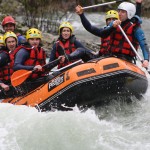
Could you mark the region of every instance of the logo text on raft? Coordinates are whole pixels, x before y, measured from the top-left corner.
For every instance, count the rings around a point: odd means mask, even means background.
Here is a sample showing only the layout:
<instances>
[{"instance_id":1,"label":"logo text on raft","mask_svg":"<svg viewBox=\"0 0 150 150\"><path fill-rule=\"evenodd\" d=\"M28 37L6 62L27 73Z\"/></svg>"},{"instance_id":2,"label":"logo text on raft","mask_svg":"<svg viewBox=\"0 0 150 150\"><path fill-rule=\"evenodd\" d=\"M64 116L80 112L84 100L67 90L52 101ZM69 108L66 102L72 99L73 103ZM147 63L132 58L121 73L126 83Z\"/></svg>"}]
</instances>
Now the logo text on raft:
<instances>
[{"instance_id":1,"label":"logo text on raft","mask_svg":"<svg viewBox=\"0 0 150 150\"><path fill-rule=\"evenodd\" d=\"M48 87L48 91L52 90L53 89L57 86L64 82L64 75L62 75L58 77L49 82Z\"/></svg>"}]
</instances>

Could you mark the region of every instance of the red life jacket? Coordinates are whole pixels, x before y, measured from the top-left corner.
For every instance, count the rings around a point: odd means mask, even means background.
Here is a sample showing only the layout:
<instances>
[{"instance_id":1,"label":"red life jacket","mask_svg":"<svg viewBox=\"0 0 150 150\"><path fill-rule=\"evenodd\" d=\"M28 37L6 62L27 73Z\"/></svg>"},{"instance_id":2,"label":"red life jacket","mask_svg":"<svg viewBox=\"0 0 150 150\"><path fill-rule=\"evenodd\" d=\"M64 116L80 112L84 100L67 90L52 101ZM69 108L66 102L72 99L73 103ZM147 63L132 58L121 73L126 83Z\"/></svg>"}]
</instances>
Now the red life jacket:
<instances>
[{"instance_id":1,"label":"red life jacket","mask_svg":"<svg viewBox=\"0 0 150 150\"><path fill-rule=\"evenodd\" d=\"M22 48L24 48L22 46L18 46L15 50L10 52L9 54L10 58L10 65L13 69L14 64L15 56L18 51Z\"/></svg>"},{"instance_id":2,"label":"red life jacket","mask_svg":"<svg viewBox=\"0 0 150 150\"><path fill-rule=\"evenodd\" d=\"M42 66L46 64L46 54L44 50L40 47L41 48L35 48L37 49L33 48L28 48L24 46L18 46L17 49L16 49L14 54L13 57L15 56L16 52L23 48L24 49L28 50L30 52L30 56L29 59L27 59L24 63L25 66L33 66L40 65ZM34 79L45 75L45 70L43 69L44 70L32 73L32 75L30 77Z\"/></svg>"},{"instance_id":3,"label":"red life jacket","mask_svg":"<svg viewBox=\"0 0 150 150\"><path fill-rule=\"evenodd\" d=\"M135 54L132 49L130 45L127 40L126 40L124 36L120 30L118 26L115 32L114 30L114 33L111 35L110 44L108 48L108 51L110 51L110 53L115 54L122 54L133 57L135 56ZM123 27L122 28L135 48L136 50L138 49L138 45L139 45L137 40L135 38L133 32L135 29L136 24L131 24L133 23L129 22Z\"/></svg>"},{"instance_id":4,"label":"red life jacket","mask_svg":"<svg viewBox=\"0 0 150 150\"><path fill-rule=\"evenodd\" d=\"M10 80L11 75L13 74L13 70L11 64L12 63L7 63L7 65L5 65L5 66L0 68L0 80L2 80L5 84L5 82L9 82ZM4 50L5 51L2 50L1 52L5 52L8 56L10 54ZM11 60L10 59L10 61L11 61Z\"/></svg>"},{"instance_id":5,"label":"red life jacket","mask_svg":"<svg viewBox=\"0 0 150 150\"><path fill-rule=\"evenodd\" d=\"M108 53L108 47L110 43L110 36L106 37L108 38L101 38L101 44L99 54L100 56Z\"/></svg>"},{"instance_id":6,"label":"red life jacket","mask_svg":"<svg viewBox=\"0 0 150 150\"><path fill-rule=\"evenodd\" d=\"M67 54L68 55L72 53L72 52L76 50L76 48L73 41L72 43L71 40L67 40L64 44L61 40L58 40L56 43L56 58L57 58L62 55L66 55ZM58 67L59 68L66 66L69 64L73 63L71 62L65 61L67 62L62 63L64 64L59 64ZM58 45L59 45L63 48L60 50L58 49Z\"/></svg>"}]
</instances>

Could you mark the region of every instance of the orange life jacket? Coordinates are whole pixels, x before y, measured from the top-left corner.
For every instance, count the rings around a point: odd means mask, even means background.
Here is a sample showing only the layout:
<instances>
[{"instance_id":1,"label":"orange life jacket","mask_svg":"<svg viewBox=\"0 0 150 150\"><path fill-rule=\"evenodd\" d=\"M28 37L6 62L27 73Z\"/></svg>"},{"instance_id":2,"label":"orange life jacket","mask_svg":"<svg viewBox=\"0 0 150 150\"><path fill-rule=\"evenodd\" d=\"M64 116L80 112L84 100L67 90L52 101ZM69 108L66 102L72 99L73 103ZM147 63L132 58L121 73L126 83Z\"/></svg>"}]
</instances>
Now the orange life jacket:
<instances>
[{"instance_id":1,"label":"orange life jacket","mask_svg":"<svg viewBox=\"0 0 150 150\"><path fill-rule=\"evenodd\" d=\"M0 68L0 80L2 80L5 84L5 82L9 82L10 80L11 74L12 76L13 70L11 64L11 63L7 63L7 65L5 65L5 66ZM2 50L1 52L5 52L9 57L9 53L5 51ZM11 60L9 61L11 62Z\"/></svg>"},{"instance_id":2,"label":"orange life jacket","mask_svg":"<svg viewBox=\"0 0 150 150\"><path fill-rule=\"evenodd\" d=\"M46 64L46 54L44 50L40 47L41 48L35 48L37 49L33 48L29 48L22 45L20 47L19 45L15 51L16 52L23 48L24 49L25 49L30 52L30 56L29 59L27 59L24 63L25 66L33 66L40 65L42 66ZM45 75L45 71L44 69L41 71L36 72L36 71L33 73L32 74L30 77L34 79L35 78L37 78ZM15 55L14 53L13 58Z\"/></svg>"},{"instance_id":3,"label":"orange life jacket","mask_svg":"<svg viewBox=\"0 0 150 150\"><path fill-rule=\"evenodd\" d=\"M71 40L67 40L64 44L61 40L58 40L56 43L56 58L57 58L62 55L66 55L67 54L68 55L72 53L72 52L76 50L76 48L73 41L72 43ZM69 64L73 63L71 62L67 61L62 64L59 64L58 67L59 68L66 66ZM61 50L57 48L59 47L57 46L61 46L63 48Z\"/></svg>"},{"instance_id":4,"label":"orange life jacket","mask_svg":"<svg viewBox=\"0 0 150 150\"><path fill-rule=\"evenodd\" d=\"M133 57L135 56L135 54L132 49L130 45L127 40L126 40L124 36L120 30L118 26L115 32L114 30L114 33L111 35L110 44L108 48L108 51L110 51L110 53L115 54L122 54L127 55ZM131 24L133 23L129 22L123 27L122 28L135 48L136 50L138 49L138 45L139 45L137 40L136 40L134 36L134 32L133 32L135 29L136 24Z\"/></svg>"}]
</instances>

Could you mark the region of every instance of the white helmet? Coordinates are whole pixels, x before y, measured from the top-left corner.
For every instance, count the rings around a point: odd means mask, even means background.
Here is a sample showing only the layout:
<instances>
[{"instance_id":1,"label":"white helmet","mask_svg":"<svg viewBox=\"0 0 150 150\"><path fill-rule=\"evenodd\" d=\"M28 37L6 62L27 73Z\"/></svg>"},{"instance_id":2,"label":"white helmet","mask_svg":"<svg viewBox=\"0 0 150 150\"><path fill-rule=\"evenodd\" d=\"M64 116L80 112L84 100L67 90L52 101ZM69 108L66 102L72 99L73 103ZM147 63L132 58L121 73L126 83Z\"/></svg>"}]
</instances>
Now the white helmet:
<instances>
[{"instance_id":1,"label":"white helmet","mask_svg":"<svg viewBox=\"0 0 150 150\"><path fill-rule=\"evenodd\" d=\"M127 2L123 2L118 6L118 10L119 9L127 11L127 15L128 19L130 19L134 16L136 12L136 8L134 4Z\"/></svg>"}]
</instances>

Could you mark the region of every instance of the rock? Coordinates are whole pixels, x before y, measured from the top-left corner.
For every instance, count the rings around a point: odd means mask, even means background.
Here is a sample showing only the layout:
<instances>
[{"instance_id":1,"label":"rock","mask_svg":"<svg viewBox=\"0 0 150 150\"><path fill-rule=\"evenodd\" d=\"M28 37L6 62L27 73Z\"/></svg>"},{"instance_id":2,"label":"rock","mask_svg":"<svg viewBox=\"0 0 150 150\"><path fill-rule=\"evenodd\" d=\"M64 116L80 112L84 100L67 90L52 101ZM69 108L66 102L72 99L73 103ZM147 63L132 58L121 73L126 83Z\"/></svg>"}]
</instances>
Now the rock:
<instances>
[{"instance_id":1,"label":"rock","mask_svg":"<svg viewBox=\"0 0 150 150\"><path fill-rule=\"evenodd\" d=\"M46 52L46 54L49 58L50 53L52 49L53 44L55 43L58 37L58 36L47 33L42 33L42 39L43 47Z\"/></svg>"}]
</instances>

